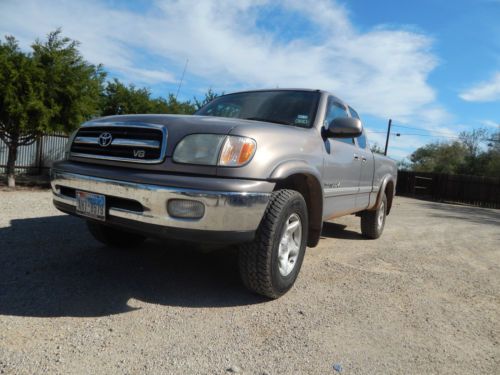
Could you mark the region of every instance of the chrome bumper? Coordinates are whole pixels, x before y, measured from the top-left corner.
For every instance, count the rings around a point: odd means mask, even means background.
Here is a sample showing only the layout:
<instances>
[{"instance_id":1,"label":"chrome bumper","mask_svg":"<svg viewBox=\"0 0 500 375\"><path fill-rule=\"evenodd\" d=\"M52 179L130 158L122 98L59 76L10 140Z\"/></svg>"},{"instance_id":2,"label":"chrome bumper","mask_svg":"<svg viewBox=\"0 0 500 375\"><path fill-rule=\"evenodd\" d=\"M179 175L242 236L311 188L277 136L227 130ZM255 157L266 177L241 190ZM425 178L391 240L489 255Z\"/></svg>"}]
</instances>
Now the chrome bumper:
<instances>
[{"instance_id":1,"label":"chrome bumper","mask_svg":"<svg viewBox=\"0 0 500 375\"><path fill-rule=\"evenodd\" d=\"M76 207L76 199L64 192L73 189L102 194L108 197L122 198L138 202L143 208L141 212L112 206L112 200L108 200L107 217L123 219L166 227L193 230L228 232L235 231L241 232L248 231L255 231L258 227L267 205L271 193L202 191L120 181L77 174L55 170L51 170L51 183L54 201L69 206ZM180 219L169 216L167 209L167 202L171 199L188 199L202 202L205 206L205 212L203 217L199 219Z\"/></svg>"}]
</instances>

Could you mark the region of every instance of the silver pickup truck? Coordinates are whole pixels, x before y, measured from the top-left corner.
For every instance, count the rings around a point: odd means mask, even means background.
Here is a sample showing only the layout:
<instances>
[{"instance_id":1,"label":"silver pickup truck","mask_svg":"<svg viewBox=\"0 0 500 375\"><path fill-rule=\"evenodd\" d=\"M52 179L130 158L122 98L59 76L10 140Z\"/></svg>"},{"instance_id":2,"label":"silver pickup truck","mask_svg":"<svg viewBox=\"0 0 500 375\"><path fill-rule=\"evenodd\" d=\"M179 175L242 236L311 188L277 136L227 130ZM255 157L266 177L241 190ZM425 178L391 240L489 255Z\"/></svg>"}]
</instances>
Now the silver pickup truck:
<instances>
[{"instance_id":1,"label":"silver pickup truck","mask_svg":"<svg viewBox=\"0 0 500 375\"><path fill-rule=\"evenodd\" d=\"M361 233L368 238L378 238L383 231L386 215L390 212L396 185L397 168L393 161L370 151L362 124L356 111L334 95L320 90L277 89L240 92L218 97L191 116L181 115L128 115L105 117L86 122L70 137L64 160L54 164L51 173L54 205L60 210L86 219L91 234L105 245L122 248L136 246L150 236L207 243L230 243L239 245L239 268L243 283L252 291L271 298L278 298L292 287L301 268L306 246L313 247L319 243L323 221L349 214L355 214L361 218Z\"/></svg>"}]
</instances>

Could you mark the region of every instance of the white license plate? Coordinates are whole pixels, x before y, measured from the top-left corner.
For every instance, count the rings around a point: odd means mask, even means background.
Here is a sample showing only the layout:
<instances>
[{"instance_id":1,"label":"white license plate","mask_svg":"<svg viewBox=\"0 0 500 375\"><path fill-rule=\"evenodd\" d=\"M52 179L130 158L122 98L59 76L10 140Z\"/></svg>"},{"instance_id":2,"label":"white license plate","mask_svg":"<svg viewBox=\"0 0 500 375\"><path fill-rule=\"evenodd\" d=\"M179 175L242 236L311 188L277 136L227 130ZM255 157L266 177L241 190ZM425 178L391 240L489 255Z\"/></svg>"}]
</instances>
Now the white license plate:
<instances>
[{"instance_id":1,"label":"white license plate","mask_svg":"<svg viewBox=\"0 0 500 375\"><path fill-rule=\"evenodd\" d=\"M105 219L106 206L105 201L105 197L104 195L86 192L80 191L76 191L76 213L88 217L95 219L104 221Z\"/></svg>"}]
</instances>

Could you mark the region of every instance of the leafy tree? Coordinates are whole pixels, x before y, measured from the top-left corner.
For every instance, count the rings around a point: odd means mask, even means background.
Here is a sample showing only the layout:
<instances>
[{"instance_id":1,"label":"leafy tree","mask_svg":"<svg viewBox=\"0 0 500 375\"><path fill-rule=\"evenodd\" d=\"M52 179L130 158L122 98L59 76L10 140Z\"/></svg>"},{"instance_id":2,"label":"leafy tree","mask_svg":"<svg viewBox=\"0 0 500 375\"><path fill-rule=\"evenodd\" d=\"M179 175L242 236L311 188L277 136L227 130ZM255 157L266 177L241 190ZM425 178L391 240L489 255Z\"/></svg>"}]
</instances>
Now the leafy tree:
<instances>
[{"instance_id":1,"label":"leafy tree","mask_svg":"<svg viewBox=\"0 0 500 375\"><path fill-rule=\"evenodd\" d=\"M485 129L476 129L469 132L462 132L459 136L459 141L440 143L432 143L419 148L413 152L410 158L412 170L420 171L459 174L478 175L500 177L500 131L491 134ZM485 142L489 142L486 146Z\"/></svg>"},{"instance_id":2,"label":"leafy tree","mask_svg":"<svg viewBox=\"0 0 500 375\"><path fill-rule=\"evenodd\" d=\"M69 132L74 129L83 121L99 113L99 99L103 80L105 75L101 66L94 66L85 61L78 50L78 43L62 36L60 29L48 34L46 42L36 41L32 46L32 52L22 52L13 36L7 36L5 43L0 42L0 137L6 144L8 148L7 174L9 187L15 187L15 165L18 147L31 144L44 133L55 131Z\"/></svg>"},{"instance_id":3,"label":"leafy tree","mask_svg":"<svg viewBox=\"0 0 500 375\"><path fill-rule=\"evenodd\" d=\"M195 96L194 100L194 104L197 111L198 110L216 98L221 95L224 95L224 92L220 95L216 93L210 88L209 89L205 94L205 97L201 101L196 98Z\"/></svg>"},{"instance_id":4,"label":"leafy tree","mask_svg":"<svg viewBox=\"0 0 500 375\"><path fill-rule=\"evenodd\" d=\"M405 158L397 162L397 166L398 170L405 171L410 170L412 169L412 165L410 161L409 160Z\"/></svg>"},{"instance_id":5,"label":"leafy tree","mask_svg":"<svg viewBox=\"0 0 500 375\"><path fill-rule=\"evenodd\" d=\"M484 127L479 129L475 129L468 132L464 131L459 134L459 138L463 145L467 148L469 156L476 157L480 151L480 145L487 139L488 133Z\"/></svg>"},{"instance_id":6,"label":"leafy tree","mask_svg":"<svg viewBox=\"0 0 500 375\"><path fill-rule=\"evenodd\" d=\"M113 115L128 114L149 113L153 113L153 104L150 95L151 95L149 90L145 88L136 88L133 84L126 86L117 79L112 80L114 81L107 82L104 92L101 113L102 116Z\"/></svg>"},{"instance_id":7,"label":"leafy tree","mask_svg":"<svg viewBox=\"0 0 500 375\"><path fill-rule=\"evenodd\" d=\"M487 139L488 145L488 150L484 154L486 160L484 162L485 175L487 175L500 178L500 129L494 133Z\"/></svg>"},{"instance_id":8,"label":"leafy tree","mask_svg":"<svg viewBox=\"0 0 500 375\"><path fill-rule=\"evenodd\" d=\"M43 104L43 96L38 77L40 73L31 57L21 52L17 42L12 36L8 36L5 43L0 42L0 137L8 148L7 174L9 187L15 186L14 167L17 156L17 150L19 146L32 144L35 139L32 135L39 126L44 127L50 116Z\"/></svg>"},{"instance_id":9,"label":"leafy tree","mask_svg":"<svg viewBox=\"0 0 500 375\"><path fill-rule=\"evenodd\" d=\"M376 142L370 145L370 149L373 153L377 153L383 155L384 153L384 151Z\"/></svg>"},{"instance_id":10,"label":"leafy tree","mask_svg":"<svg viewBox=\"0 0 500 375\"><path fill-rule=\"evenodd\" d=\"M175 98L174 94L169 94L167 99L162 98L154 99L153 102L155 107L154 111L157 113L185 114L193 114L196 110L196 106L189 100L182 102Z\"/></svg>"},{"instance_id":11,"label":"leafy tree","mask_svg":"<svg viewBox=\"0 0 500 375\"><path fill-rule=\"evenodd\" d=\"M160 97L152 99L150 90L146 88L137 88L132 84L127 86L116 79L107 83L103 96L102 107L102 115L135 114L145 114L149 113L164 114L192 114L198 109L218 96L219 95L215 93L209 88L203 100L199 100L195 97L193 102L189 101L179 101L173 94L169 94L167 98Z\"/></svg>"},{"instance_id":12,"label":"leafy tree","mask_svg":"<svg viewBox=\"0 0 500 375\"><path fill-rule=\"evenodd\" d=\"M467 154L467 148L460 141L455 141L450 143L432 143L419 148L411 154L410 159L412 163L412 169L416 171L427 172L433 172L455 174L459 172Z\"/></svg>"}]
</instances>

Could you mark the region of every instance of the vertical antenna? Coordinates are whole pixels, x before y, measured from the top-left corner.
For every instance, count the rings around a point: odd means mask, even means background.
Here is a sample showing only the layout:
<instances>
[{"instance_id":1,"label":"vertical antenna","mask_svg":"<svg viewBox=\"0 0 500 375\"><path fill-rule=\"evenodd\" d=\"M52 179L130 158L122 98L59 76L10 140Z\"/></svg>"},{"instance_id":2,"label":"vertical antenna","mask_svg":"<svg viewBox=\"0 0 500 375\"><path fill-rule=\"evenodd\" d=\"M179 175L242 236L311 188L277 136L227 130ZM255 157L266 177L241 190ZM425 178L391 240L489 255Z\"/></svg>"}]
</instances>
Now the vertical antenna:
<instances>
[{"instance_id":1,"label":"vertical antenna","mask_svg":"<svg viewBox=\"0 0 500 375\"><path fill-rule=\"evenodd\" d=\"M186 70L187 70L188 61L189 61L187 57L186 60L182 74L181 79L179 83L179 84L175 97L175 99L177 99L181 86L182 85Z\"/></svg>"}]
</instances>

